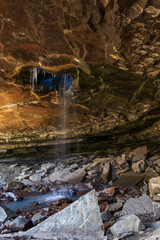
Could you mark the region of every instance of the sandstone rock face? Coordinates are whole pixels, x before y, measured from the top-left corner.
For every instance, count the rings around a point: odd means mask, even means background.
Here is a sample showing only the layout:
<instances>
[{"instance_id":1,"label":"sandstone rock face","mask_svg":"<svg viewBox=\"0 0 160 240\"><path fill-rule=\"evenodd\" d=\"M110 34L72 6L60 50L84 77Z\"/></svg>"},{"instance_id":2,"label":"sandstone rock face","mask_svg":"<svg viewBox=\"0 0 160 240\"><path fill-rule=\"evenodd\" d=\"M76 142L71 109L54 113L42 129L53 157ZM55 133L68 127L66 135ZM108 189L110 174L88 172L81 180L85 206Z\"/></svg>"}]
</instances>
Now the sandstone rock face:
<instances>
[{"instance_id":1,"label":"sandstone rock face","mask_svg":"<svg viewBox=\"0 0 160 240\"><path fill-rule=\"evenodd\" d=\"M157 178L151 178L149 181L149 188L150 196L153 200L158 201L160 201L160 177L155 177Z\"/></svg>"},{"instance_id":2,"label":"sandstone rock face","mask_svg":"<svg viewBox=\"0 0 160 240\"><path fill-rule=\"evenodd\" d=\"M35 227L27 231L27 234L41 233L46 232L57 232L57 234L61 233L66 234L71 234L75 236L87 237L92 237L98 239L103 238L104 234L102 227L103 225L98 205L96 196L96 192L94 190L79 199L75 202L58 213L55 214L50 217Z\"/></svg>"},{"instance_id":3,"label":"sandstone rock face","mask_svg":"<svg viewBox=\"0 0 160 240\"><path fill-rule=\"evenodd\" d=\"M86 143L90 142L85 137L100 133L107 135L107 141L106 146L96 141L97 145L91 144L92 151L100 147L113 146L113 142L126 144L140 140L150 140L153 144L159 140L160 132L159 110L158 101L160 95L159 78L155 76L160 73L160 61L159 16L160 8L159 0L138 0L134 2L130 0L93 0L84 1L78 0L54 0L50 1L42 0L37 2L23 1L0 0L0 119L0 157L7 156L31 154L38 154L40 146L46 150L46 146L57 146L61 143L61 139L66 143L75 144L75 138L82 144L85 153ZM62 102L53 91L44 96L36 95L29 82L29 73L37 66L41 66L44 70L53 73L63 69L73 74L75 89L79 91L73 101L67 100L66 130L61 129L63 112L62 111ZM135 74L145 75L155 77L151 79L130 74L121 70L126 70ZM75 70L80 67L82 71ZM61 152L57 148L55 152Z\"/></svg>"},{"instance_id":4,"label":"sandstone rock face","mask_svg":"<svg viewBox=\"0 0 160 240\"><path fill-rule=\"evenodd\" d=\"M34 3L29 2L9 1L1 0L0 9L1 19L0 28L1 40L0 45L1 59L0 68L3 76L10 76L24 66L36 66L40 64L44 69L53 70L75 66L76 64L75 58L88 63L103 63L115 65L123 69L142 74L143 73L154 75L160 72L159 67L160 62L159 25L159 13L160 15L159 1L139 0L134 1L111 0L107 1L101 0L75 1L73 0L69 1L56 0L50 1L46 4L45 0Z\"/></svg>"}]
</instances>

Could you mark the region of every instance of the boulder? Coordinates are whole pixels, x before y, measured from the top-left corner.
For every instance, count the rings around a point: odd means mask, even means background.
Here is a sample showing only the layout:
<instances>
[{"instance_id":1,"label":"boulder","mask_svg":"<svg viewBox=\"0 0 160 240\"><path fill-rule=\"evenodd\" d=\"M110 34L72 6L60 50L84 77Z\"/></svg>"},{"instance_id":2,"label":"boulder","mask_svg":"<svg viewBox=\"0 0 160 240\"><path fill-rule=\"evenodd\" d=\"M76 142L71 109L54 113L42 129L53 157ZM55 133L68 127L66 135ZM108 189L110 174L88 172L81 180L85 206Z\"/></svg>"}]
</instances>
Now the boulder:
<instances>
[{"instance_id":1,"label":"boulder","mask_svg":"<svg viewBox=\"0 0 160 240\"><path fill-rule=\"evenodd\" d=\"M145 171L145 169L146 165L144 160L141 160L132 164L132 168L135 173L140 173Z\"/></svg>"},{"instance_id":2,"label":"boulder","mask_svg":"<svg viewBox=\"0 0 160 240\"><path fill-rule=\"evenodd\" d=\"M117 202L119 203L113 203L108 205L107 211L111 212L112 213L113 213L122 209L123 205L122 202Z\"/></svg>"},{"instance_id":3,"label":"boulder","mask_svg":"<svg viewBox=\"0 0 160 240\"><path fill-rule=\"evenodd\" d=\"M106 165L103 166L103 171L101 175L101 179L102 178L104 182L108 182L110 177L110 163L108 162L104 164Z\"/></svg>"},{"instance_id":4,"label":"boulder","mask_svg":"<svg viewBox=\"0 0 160 240\"><path fill-rule=\"evenodd\" d=\"M0 222L4 222L2 221L7 220L17 216L17 214L13 211L8 208L2 204L0 204Z\"/></svg>"},{"instance_id":5,"label":"boulder","mask_svg":"<svg viewBox=\"0 0 160 240\"><path fill-rule=\"evenodd\" d=\"M151 178L149 181L149 189L150 197L155 201L160 201L160 177L155 177L157 178Z\"/></svg>"},{"instance_id":6,"label":"boulder","mask_svg":"<svg viewBox=\"0 0 160 240\"><path fill-rule=\"evenodd\" d=\"M4 188L6 185L6 183L4 179L0 176L0 188Z\"/></svg>"},{"instance_id":7,"label":"boulder","mask_svg":"<svg viewBox=\"0 0 160 240\"><path fill-rule=\"evenodd\" d=\"M158 174L153 168L149 167L145 170L145 178L147 181L148 183L150 179L154 177L157 177L158 175Z\"/></svg>"},{"instance_id":8,"label":"boulder","mask_svg":"<svg viewBox=\"0 0 160 240\"><path fill-rule=\"evenodd\" d=\"M49 180L52 182L59 181L66 182L70 184L75 184L81 182L84 177L86 173L84 169L82 168L80 168L73 172L70 172L70 168L65 168L64 170L56 172L53 172L53 173L49 175Z\"/></svg>"},{"instance_id":9,"label":"boulder","mask_svg":"<svg viewBox=\"0 0 160 240\"><path fill-rule=\"evenodd\" d=\"M80 198L76 201L61 211L51 216L50 217L31 229L26 232L28 234L40 233L47 232L53 232L58 234L58 235L62 233L63 231L63 234L71 234L75 236L90 237L88 236L93 237L93 239L103 238L104 234L102 221L98 204L95 190L92 190L92 191Z\"/></svg>"},{"instance_id":10,"label":"boulder","mask_svg":"<svg viewBox=\"0 0 160 240\"><path fill-rule=\"evenodd\" d=\"M137 148L130 153L133 157L133 162L136 162L140 160L145 160L146 156L148 155L148 151L147 146L144 146Z\"/></svg>"},{"instance_id":11,"label":"boulder","mask_svg":"<svg viewBox=\"0 0 160 240\"><path fill-rule=\"evenodd\" d=\"M39 174L34 174L30 176L29 179L34 182L37 182L41 180L41 175Z\"/></svg>"},{"instance_id":12,"label":"boulder","mask_svg":"<svg viewBox=\"0 0 160 240\"><path fill-rule=\"evenodd\" d=\"M111 212L110 214L107 210L107 212L102 212L101 215L103 222L108 222L112 217Z\"/></svg>"},{"instance_id":13,"label":"boulder","mask_svg":"<svg viewBox=\"0 0 160 240\"><path fill-rule=\"evenodd\" d=\"M21 183L23 179L27 179L28 178L32 175L28 173L27 174L23 173L22 172L19 176L15 177L15 179L21 181Z\"/></svg>"},{"instance_id":14,"label":"boulder","mask_svg":"<svg viewBox=\"0 0 160 240\"><path fill-rule=\"evenodd\" d=\"M140 220L136 215L132 214L130 215L128 215L120 217L112 227L110 227L110 230L114 236L119 237L124 235L125 234L131 233L134 232L139 232L139 231L144 229L145 228L143 224L142 224Z\"/></svg>"},{"instance_id":15,"label":"boulder","mask_svg":"<svg viewBox=\"0 0 160 240\"><path fill-rule=\"evenodd\" d=\"M153 200L152 204L153 208L154 217L156 220L160 219L160 203L158 202L154 202Z\"/></svg>"},{"instance_id":16,"label":"boulder","mask_svg":"<svg viewBox=\"0 0 160 240\"><path fill-rule=\"evenodd\" d=\"M31 220L32 220L32 222L34 226L40 222L45 219L45 216L40 213L38 213L34 214L34 215Z\"/></svg>"},{"instance_id":17,"label":"boulder","mask_svg":"<svg viewBox=\"0 0 160 240\"><path fill-rule=\"evenodd\" d=\"M128 215L133 214L138 215L151 214L153 213L152 200L151 201L150 197L145 194L143 194L143 195L137 198L129 198L125 203L122 210L121 215Z\"/></svg>"},{"instance_id":18,"label":"boulder","mask_svg":"<svg viewBox=\"0 0 160 240\"><path fill-rule=\"evenodd\" d=\"M13 220L9 225L9 229L10 229L15 232L17 231L21 231L25 230L29 227L32 226L31 223L31 221L22 216L19 216Z\"/></svg>"},{"instance_id":19,"label":"boulder","mask_svg":"<svg viewBox=\"0 0 160 240\"><path fill-rule=\"evenodd\" d=\"M18 164L16 163L11 165L10 164L9 168L14 168L18 166Z\"/></svg>"},{"instance_id":20,"label":"boulder","mask_svg":"<svg viewBox=\"0 0 160 240\"><path fill-rule=\"evenodd\" d=\"M117 157L116 160L117 163L120 169L124 169L128 170L129 169L129 165L127 161L126 162L125 154L121 154L123 155Z\"/></svg>"},{"instance_id":21,"label":"boulder","mask_svg":"<svg viewBox=\"0 0 160 240\"><path fill-rule=\"evenodd\" d=\"M55 163L45 163L41 165L41 170L43 170L47 172L48 171L55 168Z\"/></svg>"},{"instance_id":22,"label":"boulder","mask_svg":"<svg viewBox=\"0 0 160 240\"><path fill-rule=\"evenodd\" d=\"M159 221L157 225L159 226L155 227L157 226L152 226L152 230L155 230L153 231L148 231L148 232L145 237L146 238L141 239L144 240L160 240L160 230Z\"/></svg>"},{"instance_id":23,"label":"boulder","mask_svg":"<svg viewBox=\"0 0 160 240\"><path fill-rule=\"evenodd\" d=\"M95 238L88 236L87 237L77 236L77 237L71 234L65 234L61 233L57 235L56 233L52 233L48 232L40 233L28 234L21 232L17 233L11 234L0 235L0 239L3 240L15 240L19 239L24 240L30 239L41 240L107 240L107 236L106 236L102 238Z\"/></svg>"},{"instance_id":24,"label":"boulder","mask_svg":"<svg viewBox=\"0 0 160 240\"><path fill-rule=\"evenodd\" d=\"M33 182L27 179L25 179L20 182L24 183L26 186L30 186L33 185Z\"/></svg>"}]
</instances>

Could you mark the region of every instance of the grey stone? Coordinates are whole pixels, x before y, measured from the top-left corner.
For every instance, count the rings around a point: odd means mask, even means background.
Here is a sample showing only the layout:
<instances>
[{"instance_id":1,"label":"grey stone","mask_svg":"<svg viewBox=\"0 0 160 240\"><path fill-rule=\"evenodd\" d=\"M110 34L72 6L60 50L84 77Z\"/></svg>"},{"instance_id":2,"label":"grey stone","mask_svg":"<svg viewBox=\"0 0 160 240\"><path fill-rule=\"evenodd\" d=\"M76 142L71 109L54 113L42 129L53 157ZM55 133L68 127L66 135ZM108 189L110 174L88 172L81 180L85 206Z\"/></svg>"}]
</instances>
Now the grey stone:
<instances>
[{"instance_id":1,"label":"grey stone","mask_svg":"<svg viewBox=\"0 0 160 240\"><path fill-rule=\"evenodd\" d=\"M5 222L4 226L7 228L8 228L11 222L10 220L9 220Z\"/></svg>"},{"instance_id":2,"label":"grey stone","mask_svg":"<svg viewBox=\"0 0 160 240\"><path fill-rule=\"evenodd\" d=\"M151 224L151 228L155 230L156 229L160 228L160 221L156 221Z\"/></svg>"},{"instance_id":3,"label":"grey stone","mask_svg":"<svg viewBox=\"0 0 160 240\"><path fill-rule=\"evenodd\" d=\"M22 173L25 173L31 170L31 167L27 167L27 168L22 169Z\"/></svg>"},{"instance_id":4,"label":"grey stone","mask_svg":"<svg viewBox=\"0 0 160 240\"><path fill-rule=\"evenodd\" d=\"M0 188L4 188L2 187L6 186L6 183L4 179L2 178L0 178Z\"/></svg>"},{"instance_id":5,"label":"grey stone","mask_svg":"<svg viewBox=\"0 0 160 240\"><path fill-rule=\"evenodd\" d=\"M33 181L32 183L31 181L27 179L23 179L21 182L25 184L26 186L30 186L33 185Z\"/></svg>"},{"instance_id":6,"label":"grey stone","mask_svg":"<svg viewBox=\"0 0 160 240\"><path fill-rule=\"evenodd\" d=\"M160 203L158 202L153 202L155 201L152 202L153 208L154 217L156 220L160 219Z\"/></svg>"},{"instance_id":7,"label":"grey stone","mask_svg":"<svg viewBox=\"0 0 160 240\"><path fill-rule=\"evenodd\" d=\"M29 227L30 223L30 220L25 218L26 217L20 216L19 216L13 220L9 225L9 229L11 229L13 231L21 231L26 229L28 225Z\"/></svg>"},{"instance_id":8,"label":"grey stone","mask_svg":"<svg viewBox=\"0 0 160 240\"><path fill-rule=\"evenodd\" d=\"M13 217L16 217L18 215L16 213L8 208L2 204L0 204L0 222L4 222L2 221L7 220Z\"/></svg>"},{"instance_id":9,"label":"grey stone","mask_svg":"<svg viewBox=\"0 0 160 240\"><path fill-rule=\"evenodd\" d=\"M50 217L31 229L26 232L30 234L40 232L38 233L45 232L53 232L58 234L63 232L63 234L71 234L75 236L75 237L79 235L84 237L89 236L90 236L97 239L99 238L103 238L104 234L102 221L98 204L95 190L92 190L92 191L80 198L76 201L61 211L51 216Z\"/></svg>"},{"instance_id":10,"label":"grey stone","mask_svg":"<svg viewBox=\"0 0 160 240\"><path fill-rule=\"evenodd\" d=\"M145 228L143 224L142 224L140 220L136 215L132 214L130 215L128 215L120 217L116 223L111 227L110 226L110 230L114 236L119 237L124 235L125 234L131 233L134 232L139 232L139 231L144 229Z\"/></svg>"},{"instance_id":11,"label":"grey stone","mask_svg":"<svg viewBox=\"0 0 160 240\"><path fill-rule=\"evenodd\" d=\"M138 215L149 214L153 213L152 201L148 195L144 194L140 197L136 198L132 198L128 199L124 205L124 206L122 210L121 215L127 215L134 214Z\"/></svg>"},{"instance_id":12,"label":"grey stone","mask_svg":"<svg viewBox=\"0 0 160 240\"><path fill-rule=\"evenodd\" d=\"M107 212L102 212L101 215L102 219L104 222L108 222L112 217L111 213Z\"/></svg>"},{"instance_id":13,"label":"grey stone","mask_svg":"<svg viewBox=\"0 0 160 240\"><path fill-rule=\"evenodd\" d=\"M53 173L49 175L49 178L51 182L60 181L66 182L71 184L75 184L81 182L81 181L85 175L86 173L84 169L83 168L79 168L79 169L71 173L70 170L70 168L65 168L64 170L56 172L53 172Z\"/></svg>"},{"instance_id":14,"label":"grey stone","mask_svg":"<svg viewBox=\"0 0 160 240\"><path fill-rule=\"evenodd\" d=\"M108 207L108 209L107 210L112 213L113 213L122 209L123 205L122 202L118 202L118 203L109 204Z\"/></svg>"},{"instance_id":15,"label":"grey stone","mask_svg":"<svg viewBox=\"0 0 160 240\"><path fill-rule=\"evenodd\" d=\"M44 172L46 170L38 169L40 170L37 170L34 172L38 174Z\"/></svg>"},{"instance_id":16,"label":"grey stone","mask_svg":"<svg viewBox=\"0 0 160 240\"><path fill-rule=\"evenodd\" d=\"M39 173L40 176L43 177L46 175L46 172L43 172Z\"/></svg>"},{"instance_id":17,"label":"grey stone","mask_svg":"<svg viewBox=\"0 0 160 240\"><path fill-rule=\"evenodd\" d=\"M1 224L7 217L7 214L4 209L0 206L0 220Z\"/></svg>"},{"instance_id":18,"label":"grey stone","mask_svg":"<svg viewBox=\"0 0 160 240\"><path fill-rule=\"evenodd\" d=\"M70 169L74 169L79 167L78 164L75 163L69 166Z\"/></svg>"},{"instance_id":19,"label":"grey stone","mask_svg":"<svg viewBox=\"0 0 160 240\"><path fill-rule=\"evenodd\" d=\"M46 232L42 233L38 233L28 234L25 232L24 233L20 232L18 233L6 234L1 236L0 234L0 239L5 240L9 240L7 239L14 240L20 239L23 240L31 239L44 240L107 240L107 236L106 236L102 238L97 238L91 237L89 236L85 237L78 235L80 236L75 236L71 234L67 234L59 233L58 235L55 233Z\"/></svg>"},{"instance_id":20,"label":"grey stone","mask_svg":"<svg viewBox=\"0 0 160 240\"><path fill-rule=\"evenodd\" d=\"M157 228L153 231L149 231L147 235L148 236L144 236L146 237L140 239L140 240L144 239L142 240L160 240L160 227Z\"/></svg>"},{"instance_id":21,"label":"grey stone","mask_svg":"<svg viewBox=\"0 0 160 240\"><path fill-rule=\"evenodd\" d=\"M23 165L19 168L24 169L28 168L26 167L28 166Z\"/></svg>"},{"instance_id":22,"label":"grey stone","mask_svg":"<svg viewBox=\"0 0 160 240\"><path fill-rule=\"evenodd\" d=\"M22 174L24 175L20 175L16 177L15 178L15 179L20 181L24 179L29 178L31 174Z\"/></svg>"},{"instance_id":23,"label":"grey stone","mask_svg":"<svg viewBox=\"0 0 160 240\"><path fill-rule=\"evenodd\" d=\"M46 163L41 165L41 170L48 171L55 168L55 163Z\"/></svg>"},{"instance_id":24,"label":"grey stone","mask_svg":"<svg viewBox=\"0 0 160 240\"><path fill-rule=\"evenodd\" d=\"M55 168L54 171L61 171L65 169L66 169L64 164L60 163L58 163Z\"/></svg>"},{"instance_id":25,"label":"grey stone","mask_svg":"<svg viewBox=\"0 0 160 240\"><path fill-rule=\"evenodd\" d=\"M40 213L36 213L32 218L33 219L31 219L34 226L40 222L45 219L45 216Z\"/></svg>"},{"instance_id":26,"label":"grey stone","mask_svg":"<svg viewBox=\"0 0 160 240\"><path fill-rule=\"evenodd\" d=\"M14 168L18 166L17 162L16 164L13 164L8 167L13 168Z\"/></svg>"},{"instance_id":27,"label":"grey stone","mask_svg":"<svg viewBox=\"0 0 160 240\"><path fill-rule=\"evenodd\" d=\"M29 179L34 182L37 182L41 180L41 175L39 174L34 174L30 176Z\"/></svg>"}]
</instances>

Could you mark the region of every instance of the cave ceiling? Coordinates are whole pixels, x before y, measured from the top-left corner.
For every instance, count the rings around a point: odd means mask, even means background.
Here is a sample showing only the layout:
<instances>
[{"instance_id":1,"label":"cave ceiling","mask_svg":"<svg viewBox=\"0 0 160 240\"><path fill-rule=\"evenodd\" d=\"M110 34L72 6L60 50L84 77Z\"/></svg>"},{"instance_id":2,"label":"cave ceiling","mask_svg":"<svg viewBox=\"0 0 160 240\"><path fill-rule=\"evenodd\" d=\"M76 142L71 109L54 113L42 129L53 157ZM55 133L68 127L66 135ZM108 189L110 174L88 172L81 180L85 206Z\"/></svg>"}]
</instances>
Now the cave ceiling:
<instances>
[{"instance_id":1,"label":"cave ceiling","mask_svg":"<svg viewBox=\"0 0 160 240\"><path fill-rule=\"evenodd\" d=\"M160 72L160 27L159 29L160 21L159 17L160 13L160 0L86 0L45 0L33 1L29 0L23 1L13 0L0 0L0 66L1 76L9 78L16 74L23 66L37 66L41 65L45 70L52 71L58 71L62 69L67 69L71 67L77 66L77 60L91 64L110 64L137 74L145 74L155 76Z\"/></svg>"},{"instance_id":2,"label":"cave ceiling","mask_svg":"<svg viewBox=\"0 0 160 240\"><path fill-rule=\"evenodd\" d=\"M63 135L73 138L77 136L83 136L102 133L103 135L112 129L118 138L114 141L121 142L131 140L137 140L159 139L160 127L159 105L160 91L159 77L160 71L160 0L50 0L41 0L37 1L27 0L23 1L15 0L0 0L0 140L1 144L0 152L5 153L7 149L30 147L40 144L52 144L54 139L59 138ZM36 94L29 82L29 73L38 66L48 73L69 73L74 79L72 101L67 101L67 125L65 131L61 131L61 122L63 115L61 104L61 100L54 91L50 91L42 96Z\"/></svg>"}]
</instances>

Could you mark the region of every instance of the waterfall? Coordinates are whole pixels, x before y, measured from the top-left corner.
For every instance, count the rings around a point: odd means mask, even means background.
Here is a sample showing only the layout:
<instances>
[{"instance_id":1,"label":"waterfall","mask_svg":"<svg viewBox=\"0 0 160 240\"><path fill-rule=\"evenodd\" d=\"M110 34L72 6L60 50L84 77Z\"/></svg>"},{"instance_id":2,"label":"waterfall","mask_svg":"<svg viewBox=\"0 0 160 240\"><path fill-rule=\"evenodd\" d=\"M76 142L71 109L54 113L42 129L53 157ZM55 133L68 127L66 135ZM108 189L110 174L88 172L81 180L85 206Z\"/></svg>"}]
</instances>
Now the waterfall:
<instances>
[{"instance_id":1,"label":"waterfall","mask_svg":"<svg viewBox=\"0 0 160 240\"><path fill-rule=\"evenodd\" d=\"M32 87L32 90L34 90L35 83L37 83L38 75L37 67L33 69L30 73L30 83Z\"/></svg>"},{"instance_id":2,"label":"waterfall","mask_svg":"<svg viewBox=\"0 0 160 240\"><path fill-rule=\"evenodd\" d=\"M45 72L42 68L38 66L39 67L35 67L31 72L30 70L30 83L32 87L33 92L34 91L35 85L36 83L37 85L38 80L38 76L39 74L43 74L45 80Z\"/></svg>"},{"instance_id":3,"label":"waterfall","mask_svg":"<svg viewBox=\"0 0 160 240\"><path fill-rule=\"evenodd\" d=\"M68 100L72 87L72 85L73 77L68 74L61 74L49 73L45 72L40 66L36 67L31 71L30 72L30 83L32 87L32 91L38 91L38 86L39 88L43 86L45 90L48 89L48 91L55 90L57 91L61 100L59 101L61 102L60 107L62 112L61 113L61 117L60 122L61 126L60 130L61 132L61 136L63 136L63 138L61 137L59 148L61 158L64 159L66 154L66 146L67 148L65 141L66 136L67 120L67 116ZM54 150L57 152L58 148Z\"/></svg>"},{"instance_id":4,"label":"waterfall","mask_svg":"<svg viewBox=\"0 0 160 240\"><path fill-rule=\"evenodd\" d=\"M62 133L65 133L66 128L67 112L67 101L65 93L65 85L67 78L66 74L64 74L64 78L62 80L62 86L61 91L62 91L61 93L63 97L62 98L62 108L61 106L62 112ZM65 144L63 140L62 139L61 152L61 158L64 159L66 154L66 142ZM66 137L66 134L64 134L64 137Z\"/></svg>"}]
</instances>

